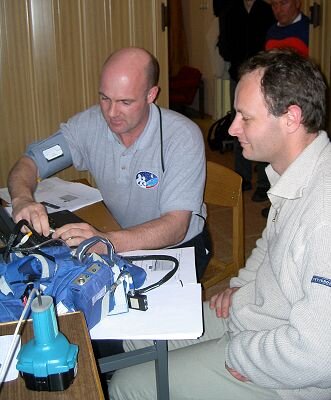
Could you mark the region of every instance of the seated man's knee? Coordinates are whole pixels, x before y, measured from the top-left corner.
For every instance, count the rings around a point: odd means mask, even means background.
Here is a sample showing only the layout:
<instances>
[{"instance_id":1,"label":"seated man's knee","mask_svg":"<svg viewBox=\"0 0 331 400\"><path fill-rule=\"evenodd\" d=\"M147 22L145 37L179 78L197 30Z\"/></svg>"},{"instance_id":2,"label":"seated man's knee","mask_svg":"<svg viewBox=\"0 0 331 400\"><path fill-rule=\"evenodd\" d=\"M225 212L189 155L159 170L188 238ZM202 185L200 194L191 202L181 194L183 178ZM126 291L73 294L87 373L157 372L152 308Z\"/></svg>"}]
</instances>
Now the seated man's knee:
<instances>
[{"instance_id":1,"label":"seated man's knee","mask_svg":"<svg viewBox=\"0 0 331 400\"><path fill-rule=\"evenodd\" d=\"M156 392L155 363L152 361L116 371L108 384L109 400L141 400L139 399L153 400L157 398Z\"/></svg>"}]
</instances>

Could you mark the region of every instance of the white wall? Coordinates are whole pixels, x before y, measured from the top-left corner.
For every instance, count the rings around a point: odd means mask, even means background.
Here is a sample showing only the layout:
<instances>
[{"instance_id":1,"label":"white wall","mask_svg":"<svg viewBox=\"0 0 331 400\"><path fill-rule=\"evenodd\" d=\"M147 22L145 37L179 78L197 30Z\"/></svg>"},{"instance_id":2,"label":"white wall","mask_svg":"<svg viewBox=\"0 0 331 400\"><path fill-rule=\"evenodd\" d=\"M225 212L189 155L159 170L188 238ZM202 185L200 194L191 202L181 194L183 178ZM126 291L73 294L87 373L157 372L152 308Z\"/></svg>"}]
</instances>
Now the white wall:
<instances>
[{"instance_id":1,"label":"white wall","mask_svg":"<svg viewBox=\"0 0 331 400\"><path fill-rule=\"evenodd\" d=\"M216 46L218 34L218 19L214 16L212 0L181 0L183 9L184 21L184 28L186 32L188 42L189 60L190 65L197 68L202 72L205 88L205 113L213 116L214 112L215 95L214 91L215 87L215 77L227 77L227 67L219 54ZM193 107L198 110L198 103L196 98Z\"/></svg>"}]
</instances>

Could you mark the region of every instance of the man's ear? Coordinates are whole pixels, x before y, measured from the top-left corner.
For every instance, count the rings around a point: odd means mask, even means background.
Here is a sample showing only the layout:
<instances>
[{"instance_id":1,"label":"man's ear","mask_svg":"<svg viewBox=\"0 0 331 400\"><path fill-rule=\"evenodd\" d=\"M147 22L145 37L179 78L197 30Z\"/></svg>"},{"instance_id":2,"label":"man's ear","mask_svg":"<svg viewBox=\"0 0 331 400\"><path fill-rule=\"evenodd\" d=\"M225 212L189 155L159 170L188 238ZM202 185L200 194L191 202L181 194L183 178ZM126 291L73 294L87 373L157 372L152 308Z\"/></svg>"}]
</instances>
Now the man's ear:
<instances>
[{"instance_id":1,"label":"man's ear","mask_svg":"<svg viewBox=\"0 0 331 400\"><path fill-rule=\"evenodd\" d=\"M296 105L292 105L290 106L289 106L286 114L285 115L286 121L286 125L289 131L289 132L293 132L297 130L301 124L302 116L302 111L300 107Z\"/></svg>"},{"instance_id":2,"label":"man's ear","mask_svg":"<svg viewBox=\"0 0 331 400\"><path fill-rule=\"evenodd\" d=\"M148 104L153 103L156 99L158 95L159 91L159 87L157 86L153 86L149 91L147 97L147 102Z\"/></svg>"}]
</instances>

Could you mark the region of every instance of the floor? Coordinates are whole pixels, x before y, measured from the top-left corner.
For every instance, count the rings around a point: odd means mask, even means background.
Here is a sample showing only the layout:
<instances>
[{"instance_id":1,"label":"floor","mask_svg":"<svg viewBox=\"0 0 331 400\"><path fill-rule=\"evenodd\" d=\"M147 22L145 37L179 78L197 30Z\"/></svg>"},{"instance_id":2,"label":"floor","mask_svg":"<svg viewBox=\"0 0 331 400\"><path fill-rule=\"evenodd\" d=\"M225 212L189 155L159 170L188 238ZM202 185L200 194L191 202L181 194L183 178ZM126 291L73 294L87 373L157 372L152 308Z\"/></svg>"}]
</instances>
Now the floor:
<instances>
[{"instance_id":1,"label":"floor","mask_svg":"<svg viewBox=\"0 0 331 400\"><path fill-rule=\"evenodd\" d=\"M251 197L255 190L254 185L255 174L254 173L253 184L253 190L243 192L244 204L244 223L245 245L245 256L247 259L255 245L256 241L261 235L266 223L266 219L261 215L261 211L264 207L268 206L268 202L257 203L252 201ZM231 234L231 220L229 211L215 207L208 208L208 218L210 222L210 229L213 242L213 246L215 251L220 258L225 260L230 257L231 245L229 238ZM206 159L216 162L233 169L234 165L234 159L233 152L230 150L222 154L217 151L211 151L208 146L207 141L205 140L206 146ZM191 118L200 126L205 138L207 138L208 130L213 121L209 116L203 119ZM222 290L228 286L229 279L227 279L207 290L204 297L208 299L214 294Z\"/></svg>"}]
</instances>

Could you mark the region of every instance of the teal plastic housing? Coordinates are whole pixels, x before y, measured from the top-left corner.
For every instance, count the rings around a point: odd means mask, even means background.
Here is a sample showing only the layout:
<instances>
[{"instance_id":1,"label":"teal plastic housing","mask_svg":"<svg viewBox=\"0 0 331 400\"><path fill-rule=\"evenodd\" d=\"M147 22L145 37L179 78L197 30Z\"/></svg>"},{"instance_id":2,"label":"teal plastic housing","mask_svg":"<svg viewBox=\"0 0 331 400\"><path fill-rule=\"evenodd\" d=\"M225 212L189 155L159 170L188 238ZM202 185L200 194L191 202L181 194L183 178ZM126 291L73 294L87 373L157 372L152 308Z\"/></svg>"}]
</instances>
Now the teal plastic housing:
<instances>
[{"instance_id":1,"label":"teal plastic housing","mask_svg":"<svg viewBox=\"0 0 331 400\"><path fill-rule=\"evenodd\" d=\"M34 338L24 345L18 354L18 361L16 367L20 372L30 374L36 377L46 377L50 375L65 373L72 369L77 370L77 366L78 346L70 343L67 339L58 329L52 297L48 296L42 296L34 299L31 306L33 322Z\"/></svg>"}]
</instances>

